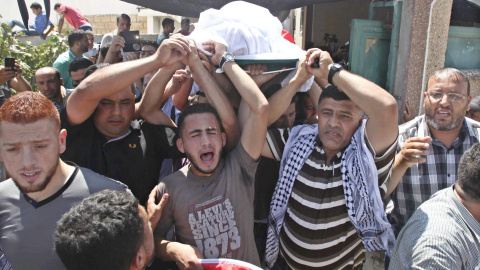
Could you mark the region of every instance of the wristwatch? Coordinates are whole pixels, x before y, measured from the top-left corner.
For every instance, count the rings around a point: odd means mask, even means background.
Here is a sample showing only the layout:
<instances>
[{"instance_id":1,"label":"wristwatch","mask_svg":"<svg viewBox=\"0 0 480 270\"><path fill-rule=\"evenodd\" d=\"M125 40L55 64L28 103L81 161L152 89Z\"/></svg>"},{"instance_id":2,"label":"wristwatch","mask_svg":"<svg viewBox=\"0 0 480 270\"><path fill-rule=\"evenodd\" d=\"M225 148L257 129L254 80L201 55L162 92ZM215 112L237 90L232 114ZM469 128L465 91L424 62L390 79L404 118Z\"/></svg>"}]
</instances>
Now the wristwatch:
<instances>
[{"instance_id":1,"label":"wristwatch","mask_svg":"<svg viewBox=\"0 0 480 270\"><path fill-rule=\"evenodd\" d=\"M328 78L328 83L334 85L332 81L334 74L339 71L344 69L345 68L341 65L337 63L334 63L331 67L329 71Z\"/></svg>"},{"instance_id":2,"label":"wristwatch","mask_svg":"<svg viewBox=\"0 0 480 270\"><path fill-rule=\"evenodd\" d=\"M223 71L223 67L225 63L235 61L235 57L233 53L229 52L225 52L223 55L219 64L219 68Z\"/></svg>"}]
</instances>

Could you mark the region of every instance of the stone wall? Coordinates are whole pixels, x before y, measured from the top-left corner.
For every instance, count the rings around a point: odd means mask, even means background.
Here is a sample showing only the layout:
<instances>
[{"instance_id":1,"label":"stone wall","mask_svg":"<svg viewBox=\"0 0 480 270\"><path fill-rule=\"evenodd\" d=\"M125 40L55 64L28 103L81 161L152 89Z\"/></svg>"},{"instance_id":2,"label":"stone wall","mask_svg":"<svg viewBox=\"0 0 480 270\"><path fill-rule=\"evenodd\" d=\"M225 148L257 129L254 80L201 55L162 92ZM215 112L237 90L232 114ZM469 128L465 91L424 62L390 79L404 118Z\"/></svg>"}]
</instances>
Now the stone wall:
<instances>
[{"instance_id":1,"label":"stone wall","mask_svg":"<svg viewBox=\"0 0 480 270\"><path fill-rule=\"evenodd\" d=\"M94 34L105 34L113 32L117 28L116 23L116 19L118 15L95 15L85 16L88 21L92 26ZM141 34L147 34L147 17L134 15L129 15L131 19L131 30L139 30Z\"/></svg>"}]
</instances>

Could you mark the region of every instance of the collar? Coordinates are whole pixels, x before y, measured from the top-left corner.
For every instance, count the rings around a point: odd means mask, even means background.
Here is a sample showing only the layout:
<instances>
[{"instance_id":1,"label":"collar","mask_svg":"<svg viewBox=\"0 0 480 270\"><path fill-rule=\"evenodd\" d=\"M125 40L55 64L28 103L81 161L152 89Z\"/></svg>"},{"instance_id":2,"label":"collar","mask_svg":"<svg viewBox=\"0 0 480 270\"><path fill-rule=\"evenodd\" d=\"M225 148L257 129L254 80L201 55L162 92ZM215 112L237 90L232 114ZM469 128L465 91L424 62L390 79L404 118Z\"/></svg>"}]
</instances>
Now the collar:
<instances>
[{"instance_id":1,"label":"collar","mask_svg":"<svg viewBox=\"0 0 480 270\"><path fill-rule=\"evenodd\" d=\"M106 145L108 143L120 140L128 136L131 132L131 131L132 130L128 129L125 134L122 135L118 137L108 140L104 145Z\"/></svg>"},{"instance_id":2,"label":"collar","mask_svg":"<svg viewBox=\"0 0 480 270\"><path fill-rule=\"evenodd\" d=\"M346 149L350 144L344 148L339 151L332 159L330 162L330 164L335 164L340 163L342 155ZM325 152L323 148L323 145L318 135L317 136L315 140L315 141L317 145L320 149L320 153L323 159L327 162L327 157Z\"/></svg>"},{"instance_id":3,"label":"collar","mask_svg":"<svg viewBox=\"0 0 480 270\"><path fill-rule=\"evenodd\" d=\"M457 138L454 142L451 147L455 148L459 146L460 144L464 142L468 135L470 137L476 138L475 134L465 118L464 116L464 118L460 132ZM423 115L418 129L418 135L419 137L423 137L430 136L434 142L437 142L437 144L443 145L441 142L434 138L434 137L431 133L427 124L426 121L425 115Z\"/></svg>"}]
</instances>

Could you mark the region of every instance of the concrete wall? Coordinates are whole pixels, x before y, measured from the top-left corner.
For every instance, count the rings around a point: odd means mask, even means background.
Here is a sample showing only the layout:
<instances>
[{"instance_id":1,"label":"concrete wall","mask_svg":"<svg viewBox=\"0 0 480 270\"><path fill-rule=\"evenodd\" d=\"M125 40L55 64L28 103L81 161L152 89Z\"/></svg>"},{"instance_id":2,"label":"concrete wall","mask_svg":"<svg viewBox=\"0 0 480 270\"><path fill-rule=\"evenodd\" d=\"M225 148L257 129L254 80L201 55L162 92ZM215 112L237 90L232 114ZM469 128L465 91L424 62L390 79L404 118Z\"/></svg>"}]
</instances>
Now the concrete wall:
<instances>
[{"instance_id":1,"label":"concrete wall","mask_svg":"<svg viewBox=\"0 0 480 270\"><path fill-rule=\"evenodd\" d=\"M116 24L116 20L118 15L113 14L111 15L84 15L89 21L92 26L93 30L95 34L105 34L113 32L113 30L117 28ZM134 15L129 15L131 19L131 30L139 30L141 34L147 34L147 17L145 17Z\"/></svg>"}]
</instances>

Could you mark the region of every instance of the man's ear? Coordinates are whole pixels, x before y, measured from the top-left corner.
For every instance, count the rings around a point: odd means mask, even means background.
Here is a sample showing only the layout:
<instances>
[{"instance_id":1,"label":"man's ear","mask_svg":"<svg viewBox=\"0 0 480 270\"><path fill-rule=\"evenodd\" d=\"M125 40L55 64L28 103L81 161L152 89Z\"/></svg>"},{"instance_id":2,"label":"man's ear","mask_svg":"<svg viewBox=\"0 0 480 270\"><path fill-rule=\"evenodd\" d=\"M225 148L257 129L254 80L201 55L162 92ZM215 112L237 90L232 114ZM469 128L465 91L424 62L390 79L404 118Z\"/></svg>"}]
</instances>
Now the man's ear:
<instances>
[{"instance_id":1,"label":"man's ear","mask_svg":"<svg viewBox=\"0 0 480 270\"><path fill-rule=\"evenodd\" d=\"M140 269L145 269L147 265L146 257L146 253L142 245L135 255L132 259L131 261L131 265L130 269L137 269L142 270Z\"/></svg>"},{"instance_id":2,"label":"man's ear","mask_svg":"<svg viewBox=\"0 0 480 270\"><path fill-rule=\"evenodd\" d=\"M59 133L59 153L62 154L66 149L66 139L67 133L66 129L61 129Z\"/></svg>"},{"instance_id":3,"label":"man's ear","mask_svg":"<svg viewBox=\"0 0 480 270\"><path fill-rule=\"evenodd\" d=\"M176 144L178 149L181 153L185 153L184 147L183 144L183 140L180 138L178 138L176 142Z\"/></svg>"}]
</instances>

